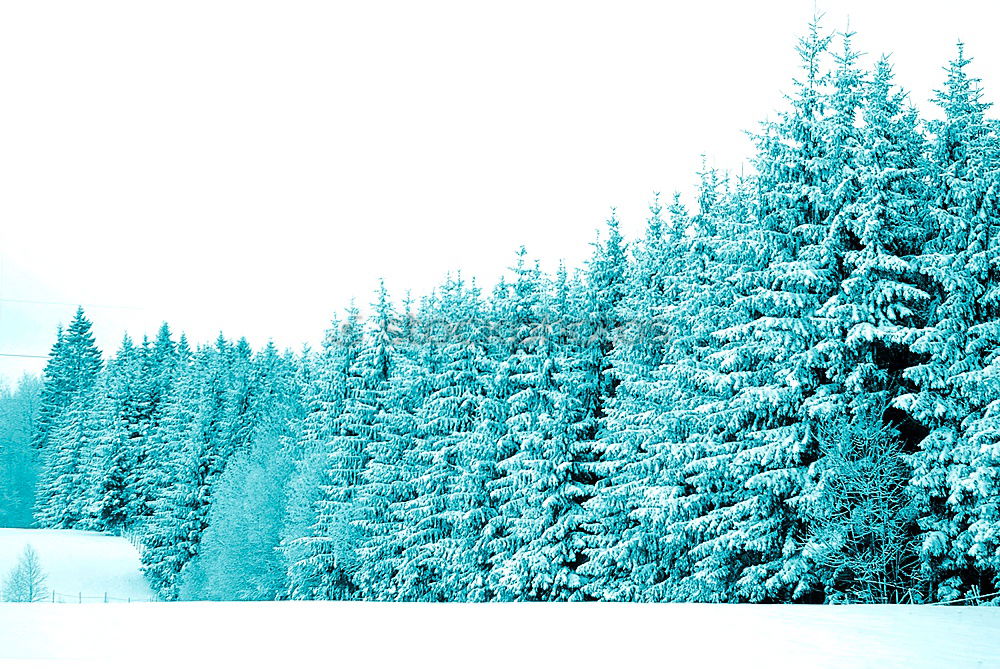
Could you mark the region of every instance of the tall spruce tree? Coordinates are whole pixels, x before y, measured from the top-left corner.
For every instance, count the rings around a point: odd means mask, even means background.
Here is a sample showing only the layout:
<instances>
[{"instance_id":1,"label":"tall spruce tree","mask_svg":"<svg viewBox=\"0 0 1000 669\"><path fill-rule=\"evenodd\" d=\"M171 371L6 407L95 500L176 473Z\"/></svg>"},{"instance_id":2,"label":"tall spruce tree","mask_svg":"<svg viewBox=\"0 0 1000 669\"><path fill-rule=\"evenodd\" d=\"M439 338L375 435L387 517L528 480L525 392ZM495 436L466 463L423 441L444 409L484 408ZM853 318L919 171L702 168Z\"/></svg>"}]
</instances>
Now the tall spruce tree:
<instances>
[{"instance_id":1,"label":"tall spruce tree","mask_svg":"<svg viewBox=\"0 0 1000 669\"><path fill-rule=\"evenodd\" d=\"M469 586L479 575L480 566L475 561L473 548L481 528L474 520L478 515L476 490L482 490L482 482L476 480L476 466L471 443L480 414L488 363L486 359L485 322L477 288L466 285L459 275L447 280L434 300L423 305L420 320L425 329L425 347L435 360L426 360L424 371L430 374L426 398L416 410L415 423L419 431L413 448L408 453L408 469L412 474L412 498L403 503L401 510L405 530L400 541L401 560L398 572L399 598L414 601L460 601L468 599Z\"/></svg>"},{"instance_id":2,"label":"tall spruce tree","mask_svg":"<svg viewBox=\"0 0 1000 669\"><path fill-rule=\"evenodd\" d=\"M360 512L356 522L361 541L358 554L360 564L354 579L364 599L391 600L399 597L398 572L405 538L408 528L404 527L405 505L412 500L415 474L411 454L416 433L414 413L419 400L410 394L410 381L418 379L413 366L409 365L401 349L406 342L401 341L400 320L393 307L383 282L379 289L373 312L370 347L368 353L371 409L370 423L365 426L369 437L362 443L364 467L357 482L357 507Z\"/></svg>"},{"instance_id":3,"label":"tall spruce tree","mask_svg":"<svg viewBox=\"0 0 1000 669\"><path fill-rule=\"evenodd\" d=\"M962 423L980 412L991 398L976 388L978 371L984 368L984 355L990 355L989 335L998 312L992 297L996 271L989 259L996 250L997 209L994 195L996 187L997 142L994 124L985 117L990 104L983 102L979 82L966 71L972 60L965 57L963 44L959 44L957 57L948 65L945 86L934 96L945 117L928 125L933 137L929 170L931 237L919 259L918 269L930 279L931 303L926 325L910 348L926 360L907 369L905 376L916 385L916 391L899 402L902 408L930 430L913 457L914 486L920 498L922 542L921 557L928 598L949 600L985 586L990 577L977 570L969 554L968 529L974 518L978 494L975 485L970 485L975 455L962 430Z\"/></svg>"},{"instance_id":4,"label":"tall spruce tree","mask_svg":"<svg viewBox=\"0 0 1000 669\"><path fill-rule=\"evenodd\" d=\"M819 585L799 542L801 527L795 506L806 485L806 467L814 452L814 438L802 410L822 381L813 347L820 339L810 319L836 286L838 228L832 226L830 188L829 103L824 93L831 77L824 67L830 39L815 20L798 46L803 75L789 99L790 108L758 138L756 224L746 239L743 268L730 278L736 291L734 323L716 333L720 350L713 358L721 374L714 381L726 397L708 406L708 428L691 471L715 497L688 525L698 542L691 552L696 564L689 586L698 598L756 601L798 600L811 595Z\"/></svg>"},{"instance_id":5,"label":"tall spruce tree","mask_svg":"<svg viewBox=\"0 0 1000 669\"><path fill-rule=\"evenodd\" d=\"M33 443L40 452L41 467L36 509L36 522L43 527L70 527L84 516L82 505L86 462L91 453L95 435L89 420L88 409L103 362L92 333L92 324L79 307L69 326L59 331L44 373L44 383L36 431Z\"/></svg>"}]
</instances>

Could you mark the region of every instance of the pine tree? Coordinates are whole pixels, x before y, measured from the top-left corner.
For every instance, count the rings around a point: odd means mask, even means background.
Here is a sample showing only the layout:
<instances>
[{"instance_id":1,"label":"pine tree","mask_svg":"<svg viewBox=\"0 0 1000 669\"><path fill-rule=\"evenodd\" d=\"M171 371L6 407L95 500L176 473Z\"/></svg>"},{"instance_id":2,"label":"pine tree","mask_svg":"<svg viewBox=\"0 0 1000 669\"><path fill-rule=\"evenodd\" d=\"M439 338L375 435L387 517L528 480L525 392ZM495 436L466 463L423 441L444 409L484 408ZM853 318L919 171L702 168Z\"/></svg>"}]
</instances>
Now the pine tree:
<instances>
[{"instance_id":1,"label":"pine tree","mask_svg":"<svg viewBox=\"0 0 1000 669\"><path fill-rule=\"evenodd\" d=\"M90 447L93 435L88 433L85 402L92 392L102 365L101 353L96 347L91 330L91 324L80 307L69 326L59 331L44 373L44 384L33 445L38 449L42 468L36 510L36 521L43 526L53 523L69 527L83 516L80 508L68 509L65 503L79 492L84 474L80 467L87 454L78 451ZM59 444L54 443L56 430L60 431Z\"/></svg>"},{"instance_id":2,"label":"pine tree","mask_svg":"<svg viewBox=\"0 0 1000 669\"><path fill-rule=\"evenodd\" d=\"M460 277L445 282L439 300L424 306L422 321L429 325L426 342L438 360L429 366L432 373L427 397L417 410L417 424L422 426L415 448L410 451L410 468L413 472L413 499L403 505L404 522L409 531L405 533L398 576L401 599L416 601L462 601L473 597L473 585L482 579L482 566L476 558L475 548L483 527L484 480L479 479L483 463L477 462L476 428L481 416L490 364L487 355L487 328L478 289L467 287Z\"/></svg>"},{"instance_id":3,"label":"pine tree","mask_svg":"<svg viewBox=\"0 0 1000 669\"><path fill-rule=\"evenodd\" d=\"M93 384L102 366L101 353L96 347L91 329L92 325L85 315L82 308L78 309L68 328L58 330L56 341L51 351L43 376L45 382L34 444L40 451L46 448L46 440L62 412L71 404L79 392L88 390Z\"/></svg>"},{"instance_id":4,"label":"pine tree","mask_svg":"<svg viewBox=\"0 0 1000 669\"><path fill-rule=\"evenodd\" d=\"M303 458L298 465L289 504L289 521L284 540L288 570L289 597L300 599L348 599L355 596L357 586L352 579L358 564L357 554L359 537L355 523L359 516L354 497L366 463L365 443L370 439L375 411L371 348L366 346L357 309L352 306L340 331L335 327L328 331L313 387L307 394L307 410L301 438Z\"/></svg>"},{"instance_id":5,"label":"pine tree","mask_svg":"<svg viewBox=\"0 0 1000 669\"><path fill-rule=\"evenodd\" d=\"M235 348L220 334L214 346L201 348L195 355L187 385L178 401L182 406L174 425L181 429L172 456L166 464L168 487L155 503L153 515L145 530L143 560L153 583L167 599L175 599L179 593L182 571L198 553L201 538L208 525L209 513L216 483L234 452L232 418L239 411L233 408L233 361L245 358L240 345Z\"/></svg>"},{"instance_id":6,"label":"pine tree","mask_svg":"<svg viewBox=\"0 0 1000 669\"><path fill-rule=\"evenodd\" d=\"M712 497L687 524L697 543L690 554L697 564L687 587L699 597L756 601L796 600L811 596L817 589L814 572L800 544L801 521L794 509L807 489L806 467L817 452L809 420L815 414L808 406L822 407L822 375L814 348L821 339L811 319L836 288L842 233L830 186L839 181L830 165L836 154L830 147L829 119L831 114L823 91L830 77L822 68L830 39L814 20L798 48L805 76L790 99L791 108L759 137L756 226L745 239L748 247L742 252L749 263L730 278L736 291L733 324L717 332L720 351L712 355L717 371L712 382L724 397L707 405L706 430L688 472L697 487Z\"/></svg>"},{"instance_id":7,"label":"pine tree","mask_svg":"<svg viewBox=\"0 0 1000 669\"><path fill-rule=\"evenodd\" d=\"M929 298L911 261L924 241L921 174L924 144L916 129L916 111L907 105L904 93L894 89L891 66L884 58L878 62L871 83L866 86L863 125L855 156L850 165L854 183L850 202L842 205L850 250L843 254L845 276L838 291L823 307L816 319L826 336L821 348L828 380L840 390L832 399L842 410L862 411L869 406L880 406L895 399L902 389L900 374L913 361L908 349L916 336L916 326Z\"/></svg>"},{"instance_id":8,"label":"pine tree","mask_svg":"<svg viewBox=\"0 0 1000 669\"><path fill-rule=\"evenodd\" d=\"M93 469L89 493L88 514L92 525L97 528L117 531L125 528L136 515L136 494L132 480L145 466L144 459L137 456L145 437L142 412L144 380L143 370L144 352L126 335L119 350L109 363L101 377L100 390L91 409L97 422L97 431L95 449L96 465Z\"/></svg>"},{"instance_id":9,"label":"pine tree","mask_svg":"<svg viewBox=\"0 0 1000 669\"><path fill-rule=\"evenodd\" d=\"M188 509L198 503L196 481L191 480L199 471L195 456L199 441L198 434L200 405L206 350L202 347L194 353L190 362L172 390L165 414L153 439L151 460L156 463L156 469L145 477L148 482L156 481L162 489L151 503L153 513L141 522L139 529L141 536L141 555L145 572L153 587L169 598L175 596L180 585L179 574L192 554L191 548L192 529L184 524Z\"/></svg>"},{"instance_id":10,"label":"pine tree","mask_svg":"<svg viewBox=\"0 0 1000 669\"><path fill-rule=\"evenodd\" d=\"M996 188L997 142L993 123L984 118L989 105L982 101L982 90L966 69L972 61L965 57L963 45L959 44L957 57L949 64L944 88L936 93L935 102L944 110L944 120L929 123L933 138L930 173L930 215L933 222L932 237L919 258L918 269L930 279L931 304L926 326L910 348L925 359L906 370L905 377L916 385L916 392L902 398L898 405L930 430L912 459L915 487L920 498L922 535L921 560L930 599L949 600L987 585L991 577L976 570L970 552L972 535L968 534L983 487L974 484L976 451L962 430L963 421L971 426L993 395L980 391L979 379L989 353L998 311L994 297L995 269L991 259L996 252L997 207L995 197ZM972 431L981 444L981 424Z\"/></svg>"},{"instance_id":11,"label":"pine tree","mask_svg":"<svg viewBox=\"0 0 1000 669\"><path fill-rule=\"evenodd\" d=\"M660 206L655 202L624 310L632 316L618 334L621 341L620 353L615 360L615 372L621 380L604 433L605 448L601 464L606 470L606 482L590 505L599 520L594 529L599 538L594 552L593 581L589 586L591 596L632 601L659 601L678 597L678 584L691 569L685 564L690 546L684 521L699 501L693 490L684 488L685 464L694 451L686 441L697 432L698 407L705 402L704 380L709 368L706 356L712 349L711 332L725 323L728 295L720 273L718 226L726 214L724 184L716 170L702 171L697 213L692 216L675 195L666 224L660 217Z\"/></svg>"},{"instance_id":12,"label":"pine tree","mask_svg":"<svg viewBox=\"0 0 1000 669\"><path fill-rule=\"evenodd\" d=\"M94 409L100 402L101 387L97 386L76 394L74 402L62 413L55 427L51 432L42 458L35 511L35 521L39 526L49 528L73 528L88 517L88 495L95 466L96 452L100 431L99 415Z\"/></svg>"},{"instance_id":13,"label":"pine tree","mask_svg":"<svg viewBox=\"0 0 1000 669\"><path fill-rule=\"evenodd\" d=\"M406 529L403 525L405 506L413 497L414 472L410 468L415 432L413 398L408 396L409 371L400 352L399 319L392 306L383 282L373 308L373 320L369 348L366 352L369 418L363 429L368 437L360 444L364 464L355 491L358 516L355 522L361 542L358 552L359 564L354 580L364 599L391 600L398 598L397 576Z\"/></svg>"},{"instance_id":14,"label":"pine tree","mask_svg":"<svg viewBox=\"0 0 1000 669\"><path fill-rule=\"evenodd\" d=\"M574 572L581 547L571 536L574 528L584 521L579 506L580 491L573 479L577 475L574 448L583 433L573 433L582 411L575 398L565 392L555 344L558 337L552 312L551 295L538 267L528 267L524 248L520 249L514 283L499 305L506 360L500 365L495 383L500 383L507 406L504 434L497 444L496 477L486 483L495 513L484 529L484 543L491 569L488 584L493 597L506 600L567 599L579 590L579 578Z\"/></svg>"},{"instance_id":15,"label":"pine tree","mask_svg":"<svg viewBox=\"0 0 1000 669\"><path fill-rule=\"evenodd\" d=\"M155 440L172 394L173 388L189 354L186 343L178 344L174 343L168 324L162 323L152 344L145 341L128 369L130 380L124 394L130 396L124 401L122 417L128 433L126 488L126 524L130 526L142 525L152 514L152 505L160 490L156 477L159 466L157 459Z\"/></svg>"},{"instance_id":16,"label":"pine tree","mask_svg":"<svg viewBox=\"0 0 1000 669\"><path fill-rule=\"evenodd\" d=\"M599 481L593 498L585 503L593 537L587 551L589 561L582 568L589 581L585 586L586 595L599 600L634 599L630 549L623 539L626 532L636 524L632 515L634 496L630 493L636 485L635 472L622 471L639 460L639 450L648 433L647 425L655 410L651 410L649 389L653 372L663 358L662 316L666 290L674 278L669 274L677 268L674 262L688 217L677 196L669 226L662 216L658 193L650 208L645 237L637 248L635 261L628 271L625 292L618 307L621 321L613 332L615 349L609 354L610 373L617 382L615 396L608 399L605 418L599 422L600 436L596 461L591 467Z\"/></svg>"},{"instance_id":17,"label":"pine tree","mask_svg":"<svg viewBox=\"0 0 1000 669\"><path fill-rule=\"evenodd\" d=\"M154 423L151 427L147 442L146 458L143 468L131 474L135 493L134 501L141 501L140 505L130 508L127 513L127 522L132 531L143 537L147 534L157 507L162 506L164 494L177 478L176 459L179 444L183 443L193 429L194 416L197 409L197 389L198 379L192 359L193 355L183 333L179 339L170 376L170 382L160 398Z\"/></svg>"},{"instance_id":18,"label":"pine tree","mask_svg":"<svg viewBox=\"0 0 1000 669\"><path fill-rule=\"evenodd\" d=\"M35 423L36 427L32 442L36 449L40 451L44 450L49 436L55 426L61 412L71 402L71 395L68 380L64 371L65 367L65 335L62 325L58 325L56 339L52 347L42 376L43 382L38 418Z\"/></svg>"}]
</instances>

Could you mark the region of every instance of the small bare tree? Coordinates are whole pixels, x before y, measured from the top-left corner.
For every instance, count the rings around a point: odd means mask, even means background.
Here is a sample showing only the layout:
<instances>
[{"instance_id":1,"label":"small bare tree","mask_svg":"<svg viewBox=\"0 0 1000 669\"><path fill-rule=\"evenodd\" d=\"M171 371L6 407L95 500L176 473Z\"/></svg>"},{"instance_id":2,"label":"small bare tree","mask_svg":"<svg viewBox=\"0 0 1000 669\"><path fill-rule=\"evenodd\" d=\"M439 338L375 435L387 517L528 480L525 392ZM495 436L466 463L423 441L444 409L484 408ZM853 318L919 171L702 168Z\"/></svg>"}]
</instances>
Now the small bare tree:
<instances>
[{"instance_id":1,"label":"small bare tree","mask_svg":"<svg viewBox=\"0 0 1000 669\"><path fill-rule=\"evenodd\" d=\"M44 601L48 595L48 591L45 585L45 575L42 570L38 556L31 545L26 545L18 564L9 572L4 582L3 593L3 600L10 602L35 602Z\"/></svg>"},{"instance_id":2,"label":"small bare tree","mask_svg":"<svg viewBox=\"0 0 1000 669\"><path fill-rule=\"evenodd\" d=\"M850 420L843 418L823 426L819 435L823 457L818 464L821 495L812 515L812 541L819 550L820 562L831 570L830 579L834 588L831 599L864 603L899 603L912 601L915 583L916 548L912 528L915 518L915 508L907 487L910 473L894 429L882 421L882 412L875 408Z\"/></svg>"}]
</instances>

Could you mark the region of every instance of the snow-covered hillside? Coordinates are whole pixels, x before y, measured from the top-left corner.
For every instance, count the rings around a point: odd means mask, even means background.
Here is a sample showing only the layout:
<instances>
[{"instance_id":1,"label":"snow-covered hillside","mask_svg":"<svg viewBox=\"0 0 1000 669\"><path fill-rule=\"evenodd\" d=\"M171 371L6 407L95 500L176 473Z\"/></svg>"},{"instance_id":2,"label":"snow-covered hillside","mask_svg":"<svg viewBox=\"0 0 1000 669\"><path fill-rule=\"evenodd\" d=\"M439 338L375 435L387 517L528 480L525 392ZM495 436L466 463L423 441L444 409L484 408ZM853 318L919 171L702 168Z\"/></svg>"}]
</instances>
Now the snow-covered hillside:
<instances>
[{"instance_id":1,"label":"snow-covered hillside","mask_svg":"<svg viewBox=\"0 0 1000 669\"><path fill-rule=\"evenodd\" d=\"M669 604L659 605L595 604L394 604L311 602L224 603L183 602L119 605L0 604L0 658L70 659L96 666L268 666L505 667L518 666L792 668L962 669L1000 666L1000 608Z\"/></svg>"},{"instance_id":2,"label":"snow-covered hillside","mask_svg":"<svg viewBox=\"0 0 1000 669\"><path fill-rule=\"evenodd\" d=\"M45 585L49 591L56 593L55 602L78 602L82 596L85 601L103 601L105 593L110 601L129 600L147 602L155 597L140 570L140 560L137 550L124 538L92 532L69 530L0 529L0 580L16 565L26 545L31 545L38 555L43 570L47 576Z\"/></svg>"}]
</instances>

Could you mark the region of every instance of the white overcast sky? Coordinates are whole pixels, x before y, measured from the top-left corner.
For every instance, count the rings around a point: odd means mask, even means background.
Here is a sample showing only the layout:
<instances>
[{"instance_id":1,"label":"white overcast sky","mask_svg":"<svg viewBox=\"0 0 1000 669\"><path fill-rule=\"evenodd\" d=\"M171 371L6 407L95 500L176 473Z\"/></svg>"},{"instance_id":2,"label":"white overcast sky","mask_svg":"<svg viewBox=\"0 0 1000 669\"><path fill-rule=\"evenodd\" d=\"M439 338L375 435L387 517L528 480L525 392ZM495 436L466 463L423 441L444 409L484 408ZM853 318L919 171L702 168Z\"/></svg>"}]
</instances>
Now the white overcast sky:
<instances>
[{"instance_id":1,"label":"white overcast sky","mask_svg":"<svg viewBox=\"0 0 1000 669\"><path fill-rule=\"evenodd\" d=\"M586 256L595 232L615 205L630 236L640 231L652 192L691 191L702 153L714 164L738 171L752 148L743 133L778 108L798 65L794 45L813 12L813 0L662 2L382 2L24 1L0 5L0 353L44 354L77 303L86 306L102 349L114 350L125 331L138 338L165 320L197 342L219 333L292 347L318 342L332 315L355 296L366 306L381 275L394 295L428 292L448 270L460 269L490 286L511 262L520 243L551 268L561 257L574 266ZM900 81L924 109L961 37L991 100L1000 88L1000 44L993 2L831 1L819 4L829 30L851 27L870 59L890 51ZM41 368L44 360L0 357L0 380Z\"/></svg>"}]
</instances>

